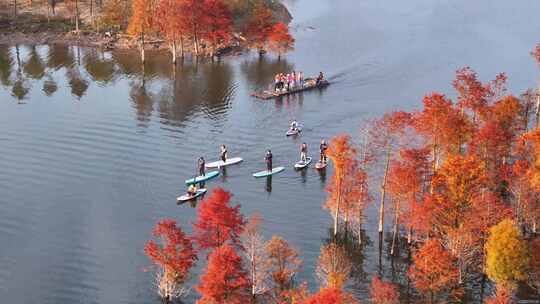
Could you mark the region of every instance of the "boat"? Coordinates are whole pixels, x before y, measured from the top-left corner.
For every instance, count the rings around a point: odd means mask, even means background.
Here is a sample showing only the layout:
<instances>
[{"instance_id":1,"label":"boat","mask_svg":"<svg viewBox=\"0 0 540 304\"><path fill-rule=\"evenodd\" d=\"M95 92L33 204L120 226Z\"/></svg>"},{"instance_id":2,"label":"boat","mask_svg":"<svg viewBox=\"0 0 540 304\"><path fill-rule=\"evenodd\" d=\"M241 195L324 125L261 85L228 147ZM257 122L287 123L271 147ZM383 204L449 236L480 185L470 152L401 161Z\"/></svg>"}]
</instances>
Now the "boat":
<instances>
[{"instance_id":1,"label":"boat","mask_svg":"<svg viewBox=\"0 0 540 304\"><path fill-rule=\"evenodd\" d=\"M326 79L322 80L317 86L316 80L312 78L306 79L303 87L295 88L291 90L286 91L279 91L265 90L257 92L252 92L251 95L253 97L265 100L276 98L301 92L315 89L319 88L320 89L325 87L331 84Z\"/></svg>"}]
</instances>

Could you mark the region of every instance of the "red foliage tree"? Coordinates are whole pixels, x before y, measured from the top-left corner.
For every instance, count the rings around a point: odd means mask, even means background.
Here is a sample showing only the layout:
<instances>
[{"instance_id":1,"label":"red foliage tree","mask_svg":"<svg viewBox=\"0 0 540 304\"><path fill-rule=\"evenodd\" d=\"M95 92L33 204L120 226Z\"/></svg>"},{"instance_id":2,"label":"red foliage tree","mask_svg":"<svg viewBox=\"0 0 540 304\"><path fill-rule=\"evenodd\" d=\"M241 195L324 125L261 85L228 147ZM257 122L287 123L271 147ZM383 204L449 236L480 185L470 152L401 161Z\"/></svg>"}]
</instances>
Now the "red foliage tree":
<instances>
[{"instance_id":1,"label":"red foliage tree","mask_svg":"<svg viewBox=\"0 0 540 304\"><path fill-rule=\"evenodd\" d=\"M315 294L309 297L299 304L357 304L360 302L355 299L353 295L347 293L340 289L336 288L326 288L322 289Z\"/></svg>"},{"instance_id":2,"label":"red foliage tree","mask_svg":"<svg viewBox=\"0 0 540 304\"><path fill-rule=\"evenodd\" d=\"M432 151L433 169L435 172L441 159L441 154L452 154L457 153L460 149L462 144L470 137L472 130L472 125L465 115L455 108L451 100L446 98L443 94L433 93L424 97L423 102L424 105L423 110L414 114L413 125L415 129L428 143Z\"/></svg>"},{"instance_id":3,"label":"red foliage tree","mask_svg":"<svg viewBox=\"0 0 540 304\"><path fill-rule=\"evenodd\" d=\"M424 148L422 149L404 149L399 152L401 160L396 160L391 162L388 178L388 191L392 196L394 203L394 218L393 239L391 249L391 254L394 254L394 250L400 223L402 213L408 214L412 204L423 199L425 184L429 170L430 165L429 160L429 149ZM409 243L411 242L412 232L409 224ZM408 218L405 218L405 223L408 223Z\"/></svg>"},{"instance_id":4,"label":"red foliage tree","mask_svg":"<svg viewBox=\"0 0 540 304\"><path fill-rule=\"evenodd\" d=\"M289 51L293 50L295 41L289 32L289 27L283 23L279 22L273 26L272 30L268 38L269 44L269 49L274 52L278 54L278 59L280 59L281 55Z\"/></svg>"},{"instance_id":5,"label":"red foliage tree","mask_svg":"<svg viewBox=\"0 0 540 304\"><path fill-rule=\"evenodd\" d=\"M154 25L155 19L155 1L141 0L133 0L132 5L132 15L129 21L127 32L130 34L135 36L139 36L140 42L141 59L143 63L145 60L145 51L144 44L145 35L150 32Z\"/></svg>"},{"instance_id":6,"label":"red foliage tree","mask_svg":"<svg viewBox=\"0 0 540 304\"><path fill-rule=\"evenodd\" d=\"M240 212L240 204L234 207L228 206L232 195L221 188L216 188L209 196L201 202L198 211L197 221L193 224L194 230L194 239L197 243L199 248L203 250L219 247L229 241L234 245L239 245L239 237L243 230L245 223L244 219Z\"/></svg>"},{"instance_id":7,"label":"red foliage tree","mask_svg":"<svg viewBox=\"0 0 540 304\"><path fill-rule=\"evenodd\" d=\"M434 239L429 239L413 256L413 264L409 270L409 276L416 288L423 293L428 293L432 304L435 294L443 290L454 287L457 282L458 272L455 266L455 262L450 253L443 248L438 240Z\"/></svg>"},{"instance_id":8,"label":"red foliage tree","mask_svg":"<svg viewBox=\"0 0 540 304\"><path fill-rule=\"evenodd\" d=\"M159 240L157 242L153 240L148 241L144 250L146 254L151 260L155 264L161 269L158 278L159 294L165 298L171 298L179 295L183 284L188 278L189 271L195 263L197 257L191 241L176 224L175 220L169 219L164 219L156 224L153 231L153 235Z\"/></svg>"},{"instance_id":9,"label":"red foliage tree","mask_svg":"<svg viewBox=\"0 0 540 304\"><path fill-rule=\"evenodd\" d=\"M399 304L399 292L397 286L394 284L380 280L377 276L372 279L370 290L372 303L375 304Z\"/></svg>"},{"instance_id":10,"label":"red foliage tree","mask_svg":"<svg viewBox=\"0 0 540 304\"><path fill-rule=\"evenodd\" d=\"M271 10L262 4L258 4L253 10L246 24L245 33L249 42L250 47L258 50L260 54L264 53L266 47L271 33L274 25L275 24L273 15Z\"/></svg>"},{"instance_id":11,"label":"red foliage tree","mask_svg":"<svg viewBox=\"0 0 540 304\"><path fill-rule=\"evenodd\" d=\"M345 179L352 170L351 166L355 163L355 159L357 155L357 151L351 144L350 136L346 135L340 135L335 137L330 141L327 155L333 162L335 171L333 176L333 180L328 190L331 194L324 208L329 208L333 214L334 222L334 236L338 233L339 218L341 211L343 201L347 191L353 186L346 184L347 182L351 183L355 181L354 179Z\"/></svg>"},{"instance_id":12,"label":"red foliage tree","mask_svg":"<svg viewBox=\"0 0 540 304\"><path fill-rule=\"evenodd\" d=\"M233 247L226 244L215 249L209 257L207 269L205 273L201 276L200 283L196 288L202 297L196 303L205 304L225 303L230 304L240 304L245 303L250 296L249 289L250 285L248 280L246 271L243 269L242 260Z\"/></svg>"},{"instance_id":13,"label":"red foliage tree","mask_svg":"<svg viewBox=\"0 0 540 304\"><path fill-rule=\"evenodd\" d=\"M386 200L388 176L389 172L390 162L393 156L394 151L399 144L399 140L403 138L406 133L407 129L411 122L411 115L410 113L398 111L396 112L387 113L380 119L373 121L368 131L369 139L369 149L377 152L371 152L377 154L384 155L384 173L381 185L381 194L380 198L378 231L380 236L382 236L384 227L385 200Z\"/></svg>"},{"instance_id":14,"label":"red foliage tree","mask_svg":"<svg viewBox=\"0 0 540 304\"><path fill-rule=\"evenodd\" d=\"M202 38L209 42L211 55L213 58L219 45L228 42L232 35L232 18L229 10L223 0L204 0L203 8L204 12L203 19L203 27Z\"/></svg>"},{"instance_id":15,"label":"red foliage tree","mask_svg":"<svg viewBox=\"0 0 540 304\"><path fill-rule=\"evenodd\" d=\"M183 44L183 38L187 31L187 25L183 16L184 13L183 8L184 8L182 0L161 0L158 5L156 11L155 25L160 33L162 34L169 44L172 56L172 62L176 64L177 50L177 43L180 42L181 52L181 56L184 57Z\"/></svg>"}]
</instances>

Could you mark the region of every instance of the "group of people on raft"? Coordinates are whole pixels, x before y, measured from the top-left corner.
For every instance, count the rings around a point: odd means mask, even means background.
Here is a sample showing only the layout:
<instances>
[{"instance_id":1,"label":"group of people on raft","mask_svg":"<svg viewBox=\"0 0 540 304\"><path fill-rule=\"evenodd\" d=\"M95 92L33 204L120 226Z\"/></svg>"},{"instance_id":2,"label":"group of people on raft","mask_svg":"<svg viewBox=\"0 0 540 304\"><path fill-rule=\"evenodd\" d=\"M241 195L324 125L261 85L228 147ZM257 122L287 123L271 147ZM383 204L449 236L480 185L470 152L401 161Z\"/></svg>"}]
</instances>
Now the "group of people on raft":
<instances>
[{"instance_id":1,"label":"group of people on raft","mask_svg":"<svg viewBox=\"0 0 540 304\"><path fill-rule=\"evenodd\" d=\"M275 75L274 80L274 87L275 91L285 91L283 90L289 91L298 88L302 88L304 85L304 76L303 72L298 72L294 71L288 74L280 73Z\"/></svg>"},{"instance_id":2,"label":"group of people on raft","mask_svg":"<svg viewBox=\"0 0 540 304\"><path fill-rule=\"evenodd\" d=\"M305 83L304 74L303 72L298 72L294 71L291 73L286 74L282 73L276 74L274 78L274 90L278 92L282 92L286 91L286 92L304 87ZM324 80L324 76L321 71L316 79L316 86L319 86Z\"/></svg>"},{"instance_id":3,"label":"group of people on raft","mask_svg":"<svg viewBox=\"0 0 540 304\"><path fill-rule=\"evenodd\" d=\"M327 161L326 151L328 146L325 140L323 139L320 144L319 148L320 154L319 162L326 165ZM269 148L266 153L264 158L268 172L272 172L273 168L273 154ZM198 173L201 177L205 175L205 169L206 164L203 155L198 160L197 165L198 169ZM305 142L300 145L300 158L302 162L307 162L307 153L308 147ZM227 149L225 145L220 145L220 157L221 161L226 162L227 158ZM188 187L187 194L190 196L195 196L197 193L198 188L197 188L196 184L192 184ZM291 124L291 128L297 128L298 124L295 119Z\"/></svg>"}]
</instances>

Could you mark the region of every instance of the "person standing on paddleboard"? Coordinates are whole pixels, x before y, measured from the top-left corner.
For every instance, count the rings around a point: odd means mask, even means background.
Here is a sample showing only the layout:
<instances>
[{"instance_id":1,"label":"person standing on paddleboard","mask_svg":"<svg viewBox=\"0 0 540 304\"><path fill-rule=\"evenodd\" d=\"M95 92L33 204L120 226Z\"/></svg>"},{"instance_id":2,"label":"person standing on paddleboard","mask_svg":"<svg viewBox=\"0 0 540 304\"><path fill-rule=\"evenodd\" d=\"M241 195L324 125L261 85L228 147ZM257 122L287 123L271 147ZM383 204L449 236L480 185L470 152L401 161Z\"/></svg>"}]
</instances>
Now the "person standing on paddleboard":
<instances>
[{"instance_id":1,"label":"person standing on paddleboard","mask_svg":"<svg viewBox=\"0 0 540 304\"><path fill-rule=\"evenodd\" d=\"M302 143L301 148L301 161L305 163L307 160L307 145L304 141L304 143Z\"/></svg>"},{"instance_id":2,"label":"person standing on paddleboard","mask_svg":"<svg viewBox=\"0 0 540 304\"><path fill-rule=\"evenodd\" d=\"M265 159L267 167L268 172L272 172L272 160L273 154L272 156L271 150L267 150L265 157Z\"/></svg>"},{"instance_id":3,"label":"person standing on paddleboard","mask_svg":"<svg viewBox=\"0 0 540 304\"><path fill-rule=\"evenodd\" d=\"M227 157L227 150L225 145L222 145L220 149L220 154L221 162L222 160L225 164Z\"/></svg>"},{"instance_id":4,"label":"person standing on paddleboard","mask_svg":"<svg viewBox=\"0 0 540 304\"><path fill-rule=\"evenodd\" d=\"M324 139L321 141L320 148L320 163L326 164L327 160L326 153L326 151L328 147Z\"/></svg>"},{"instance_id":5,"label":"person standing on paddleboard","mask_svg":"<svg viewBox=\"0 0 540 304\"><path fill-rule=\"evenodd\" d=\"M199 175L201 176L205 176L205 161L203 157L201 156L198 161L198 167Z\"/></svg>"}]
</instances>

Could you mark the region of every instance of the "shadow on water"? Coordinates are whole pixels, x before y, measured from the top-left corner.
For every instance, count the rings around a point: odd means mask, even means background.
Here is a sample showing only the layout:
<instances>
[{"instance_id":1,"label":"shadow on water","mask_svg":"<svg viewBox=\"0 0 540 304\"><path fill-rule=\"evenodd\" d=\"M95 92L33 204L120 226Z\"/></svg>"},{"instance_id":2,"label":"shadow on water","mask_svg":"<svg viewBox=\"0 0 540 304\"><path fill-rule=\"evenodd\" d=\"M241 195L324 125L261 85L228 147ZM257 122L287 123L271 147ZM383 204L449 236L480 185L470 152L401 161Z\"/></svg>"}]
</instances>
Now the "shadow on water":
<instances>
[{"instance_id":1,"label":"shadow on water","mask_svg":"<svg viewBox=\"0 0 540 304\"><path fill-rule=\"evenodd\" d=\"M266 179L265 188L266 192L270 194L272 191L272 175L270 175L266 177Z\"/></svg>"}]
</instances>

